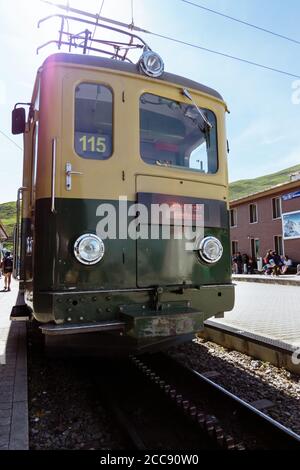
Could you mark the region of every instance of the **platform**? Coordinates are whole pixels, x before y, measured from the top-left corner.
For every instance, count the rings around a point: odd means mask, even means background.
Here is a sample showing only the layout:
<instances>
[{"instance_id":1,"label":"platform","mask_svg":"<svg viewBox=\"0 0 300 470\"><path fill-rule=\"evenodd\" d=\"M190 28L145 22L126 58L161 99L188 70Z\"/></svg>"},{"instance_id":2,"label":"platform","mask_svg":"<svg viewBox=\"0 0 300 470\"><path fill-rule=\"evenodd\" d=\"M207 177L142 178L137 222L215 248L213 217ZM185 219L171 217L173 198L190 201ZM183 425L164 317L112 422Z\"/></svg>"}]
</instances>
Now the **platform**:
<instances>
[{"instance_id":1,"label":"platform","mask_svg":"<svg viewBox=\"0 0 300 470\"><path fill-rule=\"evenodd\" d=\"M300 275L284 275L274 276L262 274L252 274L254 275L246 274L234 274L232 277L233 282L239 281L242 282L256 282L268 284L276 284L285 285L300 286Z\"/></svg>"},{"instance_id":2,"label":"platform","mask_svg":"<svg viewBox=\"0 0 300 470\"><path fill-rule=\"evenodd\" d=\"M11 323L9 319L12 306L15 304L17 296L18 286L17 282L13 281L11 292L2 292L4 281L3 283L3 276L0 280L0 450L27 450L29 445L28 440L28 410L27 387L27 363L26 340L26 326L25 322L15 322Z\"/></svg>"},{"instance_id":3,"label":"platform","mask_svg":"<svg viewBox=\"0 0 300 470\"><path fill-rule=\"evenodd\" d=\"M290 285L273 285L261 283L236 282L236 300L234 310L226 313L224 318L213 318L206 321L202 336L225 347L239 351L262 360L267 361L279 367L283 367L295 373L300 374L300 289Z\"/></svg>"}]
</instances>

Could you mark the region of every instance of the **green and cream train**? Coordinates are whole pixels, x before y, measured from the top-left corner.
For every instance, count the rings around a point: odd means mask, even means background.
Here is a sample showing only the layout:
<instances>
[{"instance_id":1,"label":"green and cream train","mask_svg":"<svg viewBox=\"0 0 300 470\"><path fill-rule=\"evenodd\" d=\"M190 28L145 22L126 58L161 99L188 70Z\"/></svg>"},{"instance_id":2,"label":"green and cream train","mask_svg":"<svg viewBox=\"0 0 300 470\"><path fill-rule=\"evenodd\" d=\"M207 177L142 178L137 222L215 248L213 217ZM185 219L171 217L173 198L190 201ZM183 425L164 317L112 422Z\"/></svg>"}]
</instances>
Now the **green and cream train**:
<instances>
[{"instance_id":1,"label":"green and cream train","mask_svg":"<svg viewBox=\"0 0 300 470\"><path fill-rule=\"evenodd\" d=\"M27 119L24 109L16 105L13 114L13 133L24 133L23 185L18 192L18 221L16 237L15 266L25 300L47 338L55 338L67 343L74 334L83 342L108 349L123 348L133 350L158 347L189 338L202 329L204 320L232 309L234 301L234 288L231 282L231 269L228 208L227 147L225 128L226 104L217 92L196 82L163 71L160 57L148 49L137 64L84 54L57 53L48 57L38 71ZM201 219L203 223L193 250L186 250L186 240L176 236L176 214L170 217L169 237L161 236L163 222L159 220L140 221L137 203L146 209L163 204L179 209L186 204L203 208ZM155 223L159 236L140 236ZM193 208L190 223L192 228L198 216ZM127 217L120 216L121 207L124 203ZM130 234L126 224L138 235Z\"/></svg>"}]
</instances>

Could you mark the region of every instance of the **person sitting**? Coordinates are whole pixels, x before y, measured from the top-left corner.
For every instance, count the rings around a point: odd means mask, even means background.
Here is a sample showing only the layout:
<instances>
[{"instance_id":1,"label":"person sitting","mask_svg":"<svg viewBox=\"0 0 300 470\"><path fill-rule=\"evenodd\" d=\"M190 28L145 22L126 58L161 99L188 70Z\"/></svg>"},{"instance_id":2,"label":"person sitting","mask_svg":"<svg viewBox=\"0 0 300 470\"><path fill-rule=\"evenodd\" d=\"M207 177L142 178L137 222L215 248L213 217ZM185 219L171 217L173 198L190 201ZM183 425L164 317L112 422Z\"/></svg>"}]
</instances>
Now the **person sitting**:
<instances>
[{"instance_id":1,"label":"person sitting","mask_svg":"<svg viewBox=\"0 0 300 470\"><path fill-rule=\"evenodd\" d=\"M263 259L263 269L266 275L268 275L272 273L272 271L273 267L270 262L273 259L272 254L272 250L268 250L265 257Z\"/></svg>"},{"instance_id":2,"label":"person sitting","mask_svg":"<svg viewBox=\"0 0 300 470\"><path fill-rule=\"evenodd\" d=\"M292 260L286 255L283 258L282 263L284 264L281 267L281 273L284 274L287 272L288 268L292 266L293 264Z\"/></svg>"},{"instance_id":3,"label":"person sitting","mask_svg":"<svg viewBox=\"0 0 300 470\"><path fill-rule=\"evenodd\" d=\"M282 262L280 257L275 250L274 252L273 250L272 255L273 264L272 269L272 273L270 274L277 276L281 273L281 270Z\"/></svg>"}]
</instances>

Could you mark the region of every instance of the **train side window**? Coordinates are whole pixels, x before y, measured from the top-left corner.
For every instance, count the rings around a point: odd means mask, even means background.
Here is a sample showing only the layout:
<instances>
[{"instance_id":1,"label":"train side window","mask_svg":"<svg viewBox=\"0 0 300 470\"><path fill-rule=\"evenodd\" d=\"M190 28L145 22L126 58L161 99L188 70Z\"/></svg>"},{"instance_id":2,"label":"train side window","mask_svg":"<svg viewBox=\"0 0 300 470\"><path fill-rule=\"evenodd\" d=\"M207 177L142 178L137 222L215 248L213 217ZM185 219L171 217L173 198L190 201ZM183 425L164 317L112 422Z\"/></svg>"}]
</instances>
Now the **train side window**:
<instances>
[{"instance_id":1,"label":"train side window","mask_svg":"<svg viewBox=\"0 0 300 470\"><path fill-rule=\"evenodd\" d=\"M113 103L112 91L104 85L91 83L81 83L76 87L75 94L75 128L74 145L76 153L81 157L89 159L106 160L112 155L112 125Z\"/></svg>"},{"instance_id":2,"label":"train side window","mask_svg":"<svg viewBox=\"0 0 300 470\"><path fill-rule=\"evenodd\" d=\"M201 109L208 121L212 124L211 130L193 105L179 102L145 92L140 98L140 151L142 159L149 164L170 167L176 167L208 174L216 173L218 169L217 130L216 116L213 112L207 109Z\"/></svg>"}]
</instances>

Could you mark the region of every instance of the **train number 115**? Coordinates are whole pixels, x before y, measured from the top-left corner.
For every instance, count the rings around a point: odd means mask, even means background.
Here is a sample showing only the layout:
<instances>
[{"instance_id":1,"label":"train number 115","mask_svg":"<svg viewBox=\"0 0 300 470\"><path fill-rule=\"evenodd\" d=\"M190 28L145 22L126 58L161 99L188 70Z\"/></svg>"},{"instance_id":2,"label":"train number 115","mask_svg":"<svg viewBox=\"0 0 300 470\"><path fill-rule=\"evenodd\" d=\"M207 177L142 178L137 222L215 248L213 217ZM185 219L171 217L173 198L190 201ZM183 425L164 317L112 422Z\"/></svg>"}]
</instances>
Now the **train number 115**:
<instances>
[{"instance_id":1,"label":"train number 115","mask_svg":"<svg viewBox=\"0 0 300 470\"><path fill-rule=\"evenodd\" d=\"M84 152L88 151L95 152L104 153L106 150L106 146L105 137L100 137L92 136L88 138L85 134L79 140L82 146L82 151Z\"/></svg>"}]
</instances>

